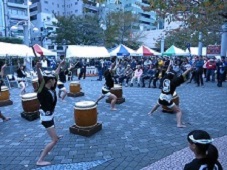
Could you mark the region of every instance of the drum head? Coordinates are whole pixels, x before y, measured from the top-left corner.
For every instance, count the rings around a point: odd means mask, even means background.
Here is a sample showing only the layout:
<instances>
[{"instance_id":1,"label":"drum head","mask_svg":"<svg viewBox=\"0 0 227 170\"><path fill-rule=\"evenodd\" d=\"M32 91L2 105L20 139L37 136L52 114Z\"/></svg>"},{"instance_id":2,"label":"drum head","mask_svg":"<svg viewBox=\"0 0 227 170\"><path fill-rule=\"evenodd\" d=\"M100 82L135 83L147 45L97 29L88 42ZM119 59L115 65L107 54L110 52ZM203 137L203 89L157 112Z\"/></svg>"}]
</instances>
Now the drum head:
<instances>
[{"instance_id":1,"label":"drum head","mask_svg":"<svg viewBox=\"0 0 227 170\"><path fill-rule=\"evenodd\" d=\"M70 84L80 84L80 82L78 81L74 81L70 82Z\"/></svg>"},{"instance_id":2,"label":"drum head","mask_svg":"<svg viewBox=\"0 0 227 170\"><path fill-rule=\"evenodd\" d=\"M38 78L34 78L33 80L32 78L32 82L38 82Z\"/></svg>"},{"instance_id":3,"label":"drum head","mask_svg":"<svg viewBox=\"0 0 227 170\"><path fill-rule=\"evenodd\" d=\"M9 90L7 86L1 86L1 91L5 91Z\"/></svg>"},{"instance_id":4,"label":"drum head","mask_svg":"<svg viewBox=\"0 0 227 170\"><path fill-rule=\"evenodd\" d=\"M96 106L96 103L93 101L79 101L81 102L76 102L75 105L76 108L90 108Z\"/></svg>"},{"instance_id":5,"label":"drum head","mask_svg":"<svg viewBox=\"0 0 227 170\"><path fill-rule=\"evenodd\" d=\"M114 84L114 87L112 88L117 89L122 89L122 86L118 84Z\"/></svg>"},{"instance_id":6,"label":"drum head","mask_svg":"<svg viewBox=\"0 0 227 170\"><path fill-rule=\"evenodd\" d=\"M37 98L37 93L29 93L22 95L22 99L32 99Z\"/></svg>"},{"instance_id":7,"label":"drum head","mask_svg":"<svg viewBox=\"0 0 227 170\"><path fill-rule=\"evenodd\" d=\"M59 81L58 80L57 85L63 85L63 83Z\"/></svg>"}]
</instances>

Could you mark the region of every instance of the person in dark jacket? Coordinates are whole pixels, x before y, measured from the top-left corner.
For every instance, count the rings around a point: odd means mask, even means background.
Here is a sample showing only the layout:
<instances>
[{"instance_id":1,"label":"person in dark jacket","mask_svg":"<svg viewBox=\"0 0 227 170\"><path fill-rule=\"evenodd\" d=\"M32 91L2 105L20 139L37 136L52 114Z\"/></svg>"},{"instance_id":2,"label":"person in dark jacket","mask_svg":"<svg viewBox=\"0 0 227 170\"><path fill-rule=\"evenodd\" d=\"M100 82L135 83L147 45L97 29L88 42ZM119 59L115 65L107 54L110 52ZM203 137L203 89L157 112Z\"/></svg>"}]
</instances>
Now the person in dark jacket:
<instances>
[{"instance_id":1,"label":"person in dark jacket","mask_svg":"<svg viewBox=\"0 0 227 170\"><path fill-rule=\"evenodd\" d=\"M194 154L195 155L195 159L185 165L184 170L223 170L222 166L218 160L218 151L216 147L212 144L213 140L207 132L202 130L193 130L187 135L187 139L189 144L189 147Z\"/></svg>"}]
</instances>

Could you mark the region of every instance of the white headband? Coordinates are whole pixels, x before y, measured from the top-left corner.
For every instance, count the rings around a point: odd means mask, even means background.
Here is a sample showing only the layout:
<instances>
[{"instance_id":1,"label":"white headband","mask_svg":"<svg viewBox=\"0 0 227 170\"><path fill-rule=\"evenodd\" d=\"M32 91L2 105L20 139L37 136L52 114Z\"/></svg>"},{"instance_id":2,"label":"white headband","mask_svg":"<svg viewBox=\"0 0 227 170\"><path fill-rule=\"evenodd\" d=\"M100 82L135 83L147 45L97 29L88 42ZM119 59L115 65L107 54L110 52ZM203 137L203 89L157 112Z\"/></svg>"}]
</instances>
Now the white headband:
<instances>
[{"instance_id":1,"label":"white headband","mask_svg":"<svg viewBox=\"0 0 227 170\"><path fill-rule=\"evenodd\" d=\"M194 139L193 135L190 135L189 138L193 143L205 144L209 144L213 142L213 141L212 137L211 139Z\"/></svg>"}]
</instances>

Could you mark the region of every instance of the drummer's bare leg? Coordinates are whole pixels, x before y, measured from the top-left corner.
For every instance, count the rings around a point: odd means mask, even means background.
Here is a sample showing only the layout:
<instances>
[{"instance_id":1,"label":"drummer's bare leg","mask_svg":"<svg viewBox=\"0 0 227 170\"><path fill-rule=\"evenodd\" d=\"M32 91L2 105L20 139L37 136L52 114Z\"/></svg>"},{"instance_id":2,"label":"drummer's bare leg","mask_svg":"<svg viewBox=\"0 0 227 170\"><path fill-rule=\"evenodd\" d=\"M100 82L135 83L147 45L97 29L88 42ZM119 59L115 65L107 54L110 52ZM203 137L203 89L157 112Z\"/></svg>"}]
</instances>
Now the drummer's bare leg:
<instances>
[{"instance_id":1,"label":"drummer's bare leg","mask_svg":"<svg viewBox=\"0 0 227 170\"><path fill-rule=\"evenodd\" d=\"M61 98L61 90L59 90L58 93L58 97Z\"/></svg>"},{"instance_id":2,"label":"drummer's bare leg","mask_svg":"<svg viewBox=\"0 0 227 170\"><path fill-rule=\"evenodd\" d=\"M148 114L150 115L158 109L160 105L157 103L153 108Z\"/></svg>"},{"instance_id":3,"label":"drummer's bare leg","mask_svg":"<svg viewBox=\"0 0 227 170\"><path fill-rule=\"evenodd\" d=\"M25 87L26 87L24 82L20 82L21 90L21 94L22 96L25 92Z\"/></svg>"},{"instance_id":4,"label":"drummer's bare leg","mask_svg":"<svg viewBox=\"0 0 227 170\"><path fill-rule=\"evenodd\" d=\"M111 104L111 110L118 110L115 108L116 100L117 102L117 98L114 94L110 94L109 97L109 98L111 101L110 106Z\"/></svg>"},{"instance_id":5,"label":"drummer's bare leg","mask_svg":"<svg viewBox=\"0 0 227 170\"><path fill-rule=\"evenodd\" d=\"M175 112L176 112L177 126L178 128L182 128L186 127L182 122L182 112L180 108L176 105L174 105L171 109Z\"/></svg>"},{"instance_id":6,"label":"drummer's bare leg","mask_svg":"<svg viewBox=\"0 0 227 170\"><path fill-rule=\"evenodd\" d=\"M62 99L63 101L66 96L67 94L68 93L66 89L64 89L63 91L62 89L63 95L62 94Z\"/></svg>"},{"instance_id":7,"label":"drummer's bare leg","mask_svg":"<svg viewBox=\"0 0 227 170\"><path fill-rule=\"evenodd\" d=\"M49 153L56 144L58 142L59 138L56 133L56 131L54 127L51 127L46 129L48 133L52 140L49 144L46 145L46 146L42 152L37 162L36 161L36 165L45 166L45 165L49 165L52 163L50 162L44 161L45 156Z\"/></svg>"}]
</instances>

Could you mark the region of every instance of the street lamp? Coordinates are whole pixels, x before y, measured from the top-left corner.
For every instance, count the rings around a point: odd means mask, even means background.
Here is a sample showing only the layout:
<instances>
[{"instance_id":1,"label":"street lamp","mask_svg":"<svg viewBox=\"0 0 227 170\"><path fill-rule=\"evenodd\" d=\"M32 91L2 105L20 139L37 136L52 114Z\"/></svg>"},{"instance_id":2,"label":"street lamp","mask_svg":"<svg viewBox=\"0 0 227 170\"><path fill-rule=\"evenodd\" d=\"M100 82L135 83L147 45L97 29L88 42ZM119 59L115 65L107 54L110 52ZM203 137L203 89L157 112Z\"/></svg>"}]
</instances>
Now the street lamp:
<instances>
[{"instance_id":1,"label":"street lamp","mask_svg":"<svg viewBox=\"0 0 227 170\"><path fill-rule=\"evenodd\" d=\"M31 32L30 33L31 29L31 25L33 27L32 31L35 33L39 32L39 29L33 25L30 21L25 20L21 20L23 21L20 21L15 25L10 28L10 30L14 32L18 31L20 23L21 24L23 24L24 41L24 44L28 46L30 45L30 38L31 34L30 36Z\"/></svg>"}]
</instances>

